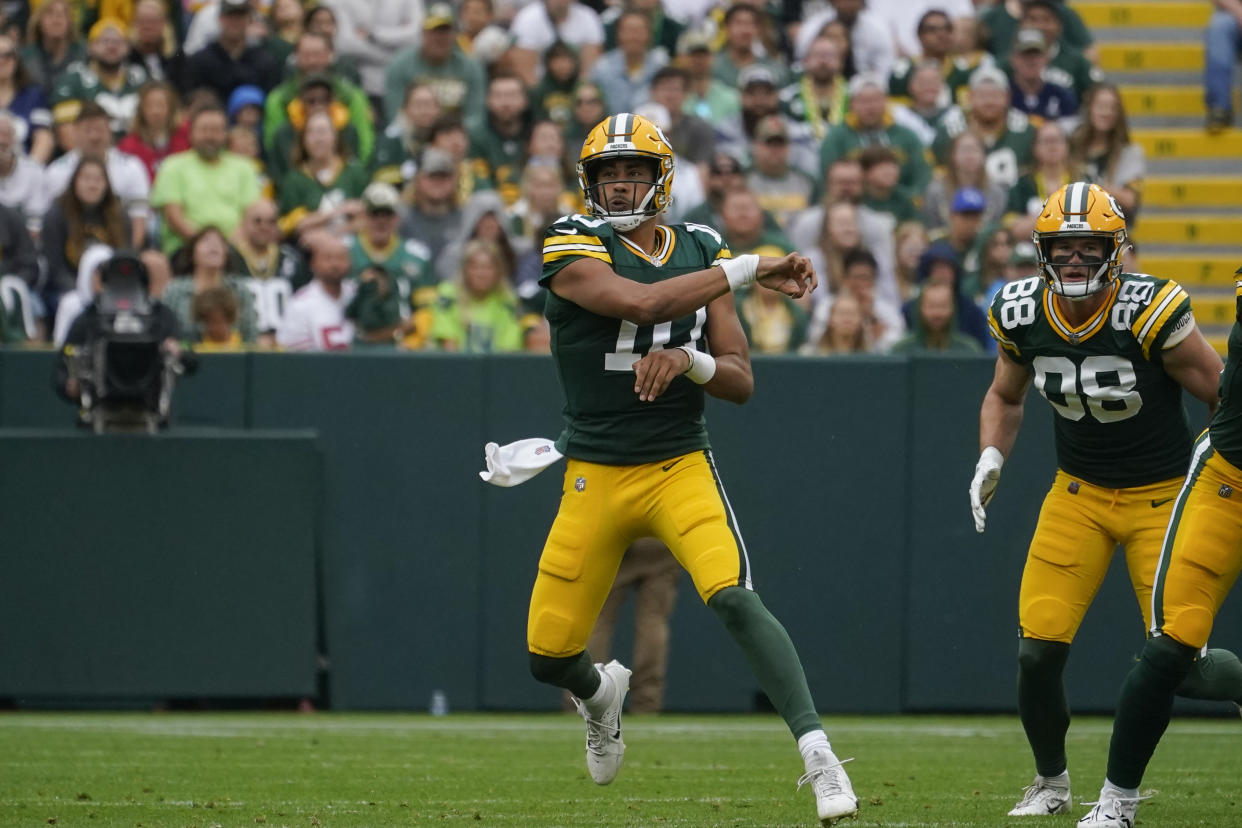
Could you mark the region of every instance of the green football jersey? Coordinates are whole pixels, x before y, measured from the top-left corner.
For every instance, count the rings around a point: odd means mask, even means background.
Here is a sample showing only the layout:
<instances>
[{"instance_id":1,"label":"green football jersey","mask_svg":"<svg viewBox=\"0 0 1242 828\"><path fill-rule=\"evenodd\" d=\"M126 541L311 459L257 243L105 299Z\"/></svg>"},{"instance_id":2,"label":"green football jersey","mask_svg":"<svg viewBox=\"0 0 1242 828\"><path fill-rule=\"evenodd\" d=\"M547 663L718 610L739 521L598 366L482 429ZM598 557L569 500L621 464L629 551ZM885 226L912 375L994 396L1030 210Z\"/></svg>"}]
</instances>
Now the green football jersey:
<instances>
[{"instance_id":1,"label":"green football jersey","mask_svg":"<svg viewBox=\"0 0 1242 828\"><path fill-rule=\"evenodd\" d=\"M662 395L652 402L640 402L634 388L633 364L649 351L687 345L706 352L704 329L707 319L706 307L681 318L652 326L639 326L629 321L597 315L548 291L546 309L551 331L551 347L566 400L564 412L566 427L557 441L557 449L567 456L598 463L628 465L652 462L710 447L704 419L704 391L685 376L676 377ZM603 261L621 276L647 285L716 265L732 256L720 234L705 225L685 224L657 228L658 253L650 257L617 233L606 222L580 214L559 219L546 231L540 284L546 288L554 274L577 258L590 257Z\"/></svg>"},{"instance_id":2,"label":"green football jersey","mask_svg":"<svg viewBox=\"0 0 1242 828\"><path fill-rule=\"evenodd\" d=\"M1031 369L1035 387L1053 407L1057 463L1064 472L1103 487L1124 488L1145 485L1184 475L1189 464L1192 438L1178 383L1163 370L1162 351L1182 341L1195 326L1188 295L1176 282L1138 274L1123 274L1109 287L1104 305L1077 330L1066 321L1040 275L1007 284L995 297L988 314L989 328L1005 356Z\"/></svg>"},{"instance_id":3,"label":"green football jersey","mask_svg":"<svg viewBox=\"0 0 1242 828\"><path fill-rule=\"evenodd\" d=\"M1242 270L1238 270L1239 279L1235 283L1236 298L1235 303L1236 318L1228 339L1228 353L1219 388L1220 403L1210 423L1210 438L1212 446L1226 460L1235 466L1242 467L1242 375L1239 371L1239 366L1242 361Z\"/></svg>"},{"instance_id":4,"label":"green football jersey","mask_svg":"<svg viewBox=\"0 0 1242 828\"><path fill-rule=\"evenodd\" d=\"M123 136L129 129L138 105L138 91L147 80L147 72L137 65L128 65L118 77L119 84L111 88L97 75L88 61L72 63L54 81L50 97L55 123L71 122L76 116L84 101L93 101L98 104L108 113L112 130L115 136Z\"/></svg>"},{"instance_id":5,"label":"green football jersey","mask_svg":"<svg viewBox=\"0 0 1242 828\"><path fill-rule=\"evenodd\" d=\"M1031 164L1034 139L1034 131L1027 116L1018 110L1012 108L1007 112L1004 130L995 135L981 135L984 141L986 154L985 163L990 180L1006 187L1012 187L1026 168ZM953 106L943 114L932 145L932 152L937 163L942 165L947 163L951 143L957 136L973 127L965 111L959 106Z\"/></svg>"}]
</instances>

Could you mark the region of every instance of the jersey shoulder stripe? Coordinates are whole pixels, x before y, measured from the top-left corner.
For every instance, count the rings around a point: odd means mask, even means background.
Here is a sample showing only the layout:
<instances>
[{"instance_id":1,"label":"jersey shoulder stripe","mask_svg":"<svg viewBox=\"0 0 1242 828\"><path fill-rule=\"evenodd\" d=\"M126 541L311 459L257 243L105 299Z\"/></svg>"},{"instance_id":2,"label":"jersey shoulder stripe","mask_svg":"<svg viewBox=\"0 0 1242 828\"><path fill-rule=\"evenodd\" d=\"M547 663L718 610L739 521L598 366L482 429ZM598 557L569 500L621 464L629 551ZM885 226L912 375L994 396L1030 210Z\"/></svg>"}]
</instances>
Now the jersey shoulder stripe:
<instances>
[{"instance_id":1,"label":"jersey shoulder stripe","mask_svg":"<svg viewBox=\"0 0 1242 828\"><path fill-rule=\"evenodd\" d=\"M1150 358L1152 351L1172 333L1190 310L1190 296L1176 281L1160 279L1143 274L1122 274L1122 299L1138 306L1130 328L1145 357Z\"/></svg>"},{"instance_id":2,"label":"jersey shoulder stripe","mask_svg":"<svg viewBox=\"0 0 1242 828\"><path fill-rule=\"evenodd\" d=\"M556 271L574 259L585 257L597 259L609 264L613 262L610 244L613 240L610 226L605 222L585 216L575 214L557 219L546 231L543 247L544 278L548 278Z\"/></svg>"}]
</instances>

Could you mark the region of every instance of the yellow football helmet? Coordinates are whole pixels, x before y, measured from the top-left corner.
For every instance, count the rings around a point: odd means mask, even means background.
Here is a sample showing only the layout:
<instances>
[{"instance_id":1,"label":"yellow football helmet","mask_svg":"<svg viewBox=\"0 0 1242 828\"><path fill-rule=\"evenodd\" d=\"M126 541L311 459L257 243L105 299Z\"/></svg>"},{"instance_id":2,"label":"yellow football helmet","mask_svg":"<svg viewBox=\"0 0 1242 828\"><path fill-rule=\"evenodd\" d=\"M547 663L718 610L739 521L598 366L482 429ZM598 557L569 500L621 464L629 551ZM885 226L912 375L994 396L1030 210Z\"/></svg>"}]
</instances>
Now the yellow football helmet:
<instances>
[{"instance_id":1,"label":"yellow football helmet","mask_svg":"<svg viewBox=\"0 0 1242 828\"><path fill-rule=\"evenodd\" d=\"M1121 256L1127 247L1127 231L1124 213L1111 195L1096 184L1078 180L1063 186L1048 198L1036 222L1032 237L1036 247L1039 272L1053 292L1071 299L1081 299L1104 290L1121 272ZM1053 241L1060 237L1099 237L1105 243L1103 259L1074 263L1078 266L1097 267L1085 282L1063 283L1059 269L1070 263L1064 261L1054 262L1050 256Z\"/></svg>"},{"instance_id":2,"label":"yellow football helmet","mask_svg":"<svg viewBox=\"0 0 1242 828\"><path fill-rule=\"evenodd\" d=\"M630 113L620 113L606 118L594 127L585 139L577 166L577 177L589 214L608 222L616 231L625 232L633 229L646 220L663 212L670 204L674 170L674 156L671 146L661 129L646 118ZM654 182L644 197L623 211L610 210L596 191L596 173L601 163L608 160L634 157L652 160L655 166ZM653 183L633 181L628 183Z\"/></svg>"}]
</instances>

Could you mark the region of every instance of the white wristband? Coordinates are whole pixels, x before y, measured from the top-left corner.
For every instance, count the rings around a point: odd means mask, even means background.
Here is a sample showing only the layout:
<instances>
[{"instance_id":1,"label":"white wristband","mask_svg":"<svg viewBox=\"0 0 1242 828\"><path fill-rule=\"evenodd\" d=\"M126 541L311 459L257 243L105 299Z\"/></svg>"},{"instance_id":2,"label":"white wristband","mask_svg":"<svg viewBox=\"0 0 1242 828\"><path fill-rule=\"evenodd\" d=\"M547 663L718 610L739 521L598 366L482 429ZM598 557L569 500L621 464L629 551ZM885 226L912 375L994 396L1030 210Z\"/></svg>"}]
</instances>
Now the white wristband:
<instances>
[{"instance_id":1,"label":"white wristband","mask_svg":"<svg viewBox=\"0 0 1242 828\"><path fill-rule=\"evenodd\" d=\"M690 365L684 373L694 383L701 385L711 380L716 371L716 362L710 354L698 351L691 346L683 345L677 347L689 355Z\"/></svg>"},{"instance_id":2,"label":"white wristband","mask_svg":"<svg viewBox=\"0 0 1242 828\"><path fill-rule=\"evenodd\" d=\"M746 254L722 261L720 265L726 276L731 291L736 291L753 283L756 279L759 256L755 254Z\"/></svg>"}]
</instances>

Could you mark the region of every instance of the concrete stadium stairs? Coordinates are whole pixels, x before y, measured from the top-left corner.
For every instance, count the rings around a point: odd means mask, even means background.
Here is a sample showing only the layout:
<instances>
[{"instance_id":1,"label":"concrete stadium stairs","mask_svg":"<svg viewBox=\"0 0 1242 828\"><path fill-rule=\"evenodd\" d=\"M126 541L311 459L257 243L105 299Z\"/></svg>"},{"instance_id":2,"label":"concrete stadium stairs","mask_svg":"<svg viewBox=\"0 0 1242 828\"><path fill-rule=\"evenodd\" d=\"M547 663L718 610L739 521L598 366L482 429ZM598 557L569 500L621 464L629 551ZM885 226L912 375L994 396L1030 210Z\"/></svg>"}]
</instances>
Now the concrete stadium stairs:
<instances>
[{"instance_id":1,"label":"concrete stadium stairs","mask_svg":"<svg viewBox=\"0 0 1242 828\"><path fill-rule=\"evenodd\" d=\"M1203 98L1204 33L1213 5L1207 0L1084 0L1072 3L1096 39L1100 65L1108 79L1121 88L1133 138L1145 147L1148 167L1141 211L1132 233L1141 270L1156 276L1175 279L1188 289L1203 332L1223 356L1234 315L1234 272L1242 263L1242 130L1235 128L1213 136L1204 129L1205 109ZM1235 91L1234 112L1242 118L1242 102Z\"/></svg>"}]
</instances>

